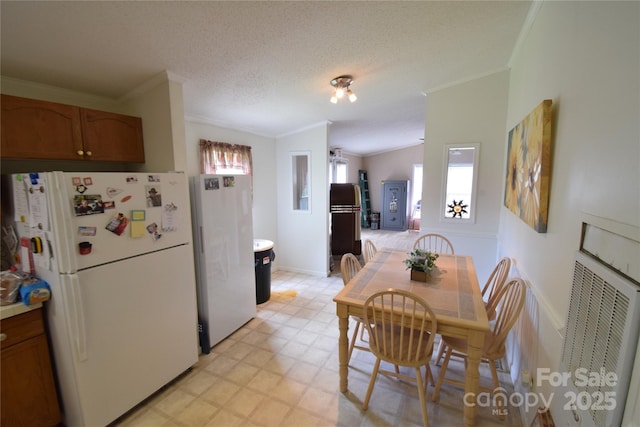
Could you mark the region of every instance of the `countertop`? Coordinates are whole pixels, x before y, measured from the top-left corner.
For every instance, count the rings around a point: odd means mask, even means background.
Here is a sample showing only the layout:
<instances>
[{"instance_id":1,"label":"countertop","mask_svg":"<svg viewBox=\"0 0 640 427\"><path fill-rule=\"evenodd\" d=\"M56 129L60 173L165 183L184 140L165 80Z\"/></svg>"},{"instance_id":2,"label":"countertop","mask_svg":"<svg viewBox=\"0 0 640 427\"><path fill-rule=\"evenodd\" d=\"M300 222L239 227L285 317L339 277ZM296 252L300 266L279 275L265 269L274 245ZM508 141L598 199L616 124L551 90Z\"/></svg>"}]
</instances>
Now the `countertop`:
<instances>
[{"instance_id":1,"label":"countertop","mask_svg":"<svg viewBox=\"0 0 640 427\"><path fill-rule=\"evenodd\" d=\"M1 320L17 315L36 309L41 308L43 303L39 303L27 306L21 302L18 302L13 304L9 305L0 306L0 320Z\"/></svg>"}]
</instances>

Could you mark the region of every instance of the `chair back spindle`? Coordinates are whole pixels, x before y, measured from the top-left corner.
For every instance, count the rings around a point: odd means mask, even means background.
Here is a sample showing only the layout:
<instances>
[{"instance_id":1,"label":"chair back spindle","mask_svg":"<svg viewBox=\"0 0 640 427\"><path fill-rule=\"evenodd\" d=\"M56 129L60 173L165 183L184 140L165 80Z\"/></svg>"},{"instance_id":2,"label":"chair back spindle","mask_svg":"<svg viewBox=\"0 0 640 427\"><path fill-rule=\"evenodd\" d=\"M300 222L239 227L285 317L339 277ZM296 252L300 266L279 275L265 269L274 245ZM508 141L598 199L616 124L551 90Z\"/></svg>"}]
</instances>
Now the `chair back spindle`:
<instances>
[{"instance_id":1,"label":"chair back spindle","mask_svg":"<svg viewBox=\"0 0 640 427\"><path fill-rule=\"evenodd\" d=\"M454 255L454 249L452 244L445 236L438 234L431 233L420 236L414 243L413 249L420 249L424 251L429 251L434 252L440 254L449 254Z\"/></svg>"},{"instance_id":2,"label":"chair back spindle","mask_svg":"<svg viewBox=\"0 0 640 427\"><path fill-rule=\"evenodd\" d=\"M504 256L498 263L491 274L482 291L482 295L486 298L485 307L489 320L493 320L495 317L496 306L499 300L497 297L506 282L509 273L511 262L510 258Z\"/></svg>"},{"instance_id":3,"label":"chair back spindle","mask_svg":"<svg viewBox=\"0 0 640 427\"><path fill-rule=\"evenodd\" d=\"M367 239L366 239L364 243L364 250L363 255L365 263L365 264L369 262L377 252L377 249L375 245L371 240Z\"/></svg>"},{"instance_id":4,"label":"chair back spindle","mask_svg":"<svg viewBox=\"0 0 640 427\"><path fill-rule=\"evenodd\" d=\"M342 278L345 286L359 271L362 267L359 261L355 255L351 253L347 253L342 256L340 265Z\"/></svg>"}]
</instances>

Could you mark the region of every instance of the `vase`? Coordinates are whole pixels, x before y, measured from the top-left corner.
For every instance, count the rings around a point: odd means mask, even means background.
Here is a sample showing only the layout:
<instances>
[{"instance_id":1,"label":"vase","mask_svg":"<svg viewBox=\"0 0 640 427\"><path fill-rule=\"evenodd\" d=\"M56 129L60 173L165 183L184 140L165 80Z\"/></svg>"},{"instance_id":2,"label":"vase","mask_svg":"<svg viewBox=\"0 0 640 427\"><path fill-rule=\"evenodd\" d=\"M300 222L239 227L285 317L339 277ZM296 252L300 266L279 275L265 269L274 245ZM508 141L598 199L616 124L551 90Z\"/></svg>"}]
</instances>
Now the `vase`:
<instances>
[{"instance_id":1,"label":"vase","mask_svg":"<svg viewBox=\"0 0 640 427\"><path fill-rule=\"evenodd\" d=\"M427 282L427 280L429 273L422 271L415 270L411 270L411 280L425 282Z\"/></svg>"}]
</instances>

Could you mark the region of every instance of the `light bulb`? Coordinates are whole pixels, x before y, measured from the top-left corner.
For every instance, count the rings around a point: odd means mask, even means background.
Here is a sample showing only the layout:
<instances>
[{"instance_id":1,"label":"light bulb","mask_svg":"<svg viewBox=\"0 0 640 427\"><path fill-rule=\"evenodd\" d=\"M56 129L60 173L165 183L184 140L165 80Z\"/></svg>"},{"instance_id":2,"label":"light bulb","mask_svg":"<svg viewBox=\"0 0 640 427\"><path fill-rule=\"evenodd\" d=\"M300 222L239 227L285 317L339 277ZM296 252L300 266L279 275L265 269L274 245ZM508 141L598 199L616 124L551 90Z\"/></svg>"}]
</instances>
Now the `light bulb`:
<instances>
[{"instance_id":1,"label":"light bulb","mask_svg":"<svg viewBox=\"0 0 640 427\"><path fill-rule=\"evenodd\" d=\"M357 99L357 96L349 89L347 92L350 102L354 103Z\"/></svg>"},{"instance_id":2,"label":"light bulb","mask_svg":"<svg viewBox=\"0 0 640 427\"><path fill-rule=\"evenodd\" d=\"M334 92L334 95L331 97L330 102L336 104L337 104L338 99L337 98Z\"/></svg>"},{"instance_id":3,"label":"light bulb","mask_svg":"<svg viewBox=\"0 0 640 427\"><path fill-rule=\"evenodd\" d=\"M344 95L344 89L342 87L338 87L336 90L336 94L337 98L342 98Z\"/></svg>"}]
</instances>

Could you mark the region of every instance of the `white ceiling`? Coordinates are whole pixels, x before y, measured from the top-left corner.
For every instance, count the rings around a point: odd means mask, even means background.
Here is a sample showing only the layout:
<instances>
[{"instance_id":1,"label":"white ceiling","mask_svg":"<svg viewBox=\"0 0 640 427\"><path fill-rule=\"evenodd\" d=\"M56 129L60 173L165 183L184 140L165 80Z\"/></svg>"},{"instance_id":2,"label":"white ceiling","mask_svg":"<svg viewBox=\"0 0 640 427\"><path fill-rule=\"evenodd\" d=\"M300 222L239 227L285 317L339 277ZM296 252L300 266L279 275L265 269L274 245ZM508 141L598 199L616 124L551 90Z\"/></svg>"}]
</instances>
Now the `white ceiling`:
<instances>
[{"instance_id":1,"label":"white ceiling","mask_svg":"<svg viewBox=\"0 0 640 427\"><path fill-rule=\"evenodd\" d=\"M199 1L135 1L123 2L101 1L1 1L1 75L116 99L122 98L166 70L184 81L185 117L273 138L330 121L330 145L351 153L364 155L417 144L424 136L425 92L505 69L530 7L531 1L295 1ZM358 102L330 104L330 79L343 74L352 74Z\"/></svg>"}]
</instances>

